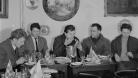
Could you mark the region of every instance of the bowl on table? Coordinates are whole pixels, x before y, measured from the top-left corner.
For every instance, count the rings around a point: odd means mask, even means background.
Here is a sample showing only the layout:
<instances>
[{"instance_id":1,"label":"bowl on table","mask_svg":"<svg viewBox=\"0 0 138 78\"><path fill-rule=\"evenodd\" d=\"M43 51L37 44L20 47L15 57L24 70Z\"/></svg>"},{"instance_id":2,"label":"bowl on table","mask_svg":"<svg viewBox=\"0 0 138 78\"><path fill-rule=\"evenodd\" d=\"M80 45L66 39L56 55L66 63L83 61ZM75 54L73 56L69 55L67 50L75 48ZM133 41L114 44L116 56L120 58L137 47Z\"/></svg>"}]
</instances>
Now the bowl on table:
<instances>
[{"instance_id":1,"label":"bowl on table","mask_svg":"<svg viewBox=\"0 0 138 78\"><path fill-rule=\"evenodd\" d=\"M69 58L65 57L56 57L55 60L56 63L63 64L70 63L71 61Z\"/></svg>"},{"instance_id":2,"label":"bowl on table","mask_svg":"<svg viewBox=\"0 0 138 78\"><path fill-rule=\"evenodd\" d=\"M31 66L37 64L34 62L27 62L24 64L29 65Z\"/></svg>"},{"instance_id":3,"label":"bowl on table","mask_svg":"<svg viewBox=\"0 0 138 78\"><path fill-rule=\"evenodd\" d=\"M82 62L72 62L71 65L82 65Z\"/></svg>"}]
</instances>

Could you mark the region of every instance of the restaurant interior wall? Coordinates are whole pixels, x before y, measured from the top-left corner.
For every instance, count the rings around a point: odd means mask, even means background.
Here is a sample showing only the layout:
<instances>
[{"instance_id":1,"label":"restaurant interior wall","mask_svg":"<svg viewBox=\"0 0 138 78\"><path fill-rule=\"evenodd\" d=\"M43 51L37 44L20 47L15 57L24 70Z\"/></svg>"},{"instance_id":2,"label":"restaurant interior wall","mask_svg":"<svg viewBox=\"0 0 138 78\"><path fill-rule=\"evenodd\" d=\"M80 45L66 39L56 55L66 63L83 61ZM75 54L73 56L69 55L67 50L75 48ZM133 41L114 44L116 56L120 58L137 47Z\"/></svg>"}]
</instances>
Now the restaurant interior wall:
<instances>
[{"instance_id":1,"label":"restaurant interior wall","mask_svg":"<svg viewBox=\"0 0 138 78\"><path fill-rule=\"evenodd\" d=\"M126 19L130 20L132 22L133 26L133 30L132 35L138 37L138 17L128 16L130 17L123 17L119 16L115 17L108 16L110 17L104 17L105 10L104 7L104 0L80 0L80 6L78 11L74 17L66 21L56 21L50 18L45 12L43 8L42 3L43 0L39 0L38 6L39 7L33 10L32 10L26 7L25 1L27 0L22 0L23 8L22 22L19 20L21 20L20 17L21 12L19 6L20 8L20 1L18 0L9 0L10 4L9 11L9 15L8 19L0 19L0 41L1 41L6 38L7 35L2 34L3 32L4 31L9 33L9 31L5 31L5 29L18 28L21 23L23 23L23 28L27 29L30 24L34 22L38 22L42 25L48 25L50 29L50 31L48 35L44 35L44 37L47 39L48 45L50 48L53 41L53 38L62 33L63 29L64 26L68 24L72 24L76 26L76 36L81 40L89 35L88 30L90 29L88 29L91 24L96 22L97 23L101 24L103 28L102 32L104 36L110 39L111 40L115 38L119 33L117 29L118 29L118 24L121 20Z\"/></svg>"},{"instance_id":2,"label":"restaurant interior wall","mask_svg":"<svg viewBox=\"0 0 138 78\"><path fill-rule=\"evenodd\" d=\"M10 36L11 31L17 28L20 28L20 22L21 24L20 19L20 0L9 0L8 7L8 18L0 18L0 42L6 39Z\"/></svg>"}]
</instances>

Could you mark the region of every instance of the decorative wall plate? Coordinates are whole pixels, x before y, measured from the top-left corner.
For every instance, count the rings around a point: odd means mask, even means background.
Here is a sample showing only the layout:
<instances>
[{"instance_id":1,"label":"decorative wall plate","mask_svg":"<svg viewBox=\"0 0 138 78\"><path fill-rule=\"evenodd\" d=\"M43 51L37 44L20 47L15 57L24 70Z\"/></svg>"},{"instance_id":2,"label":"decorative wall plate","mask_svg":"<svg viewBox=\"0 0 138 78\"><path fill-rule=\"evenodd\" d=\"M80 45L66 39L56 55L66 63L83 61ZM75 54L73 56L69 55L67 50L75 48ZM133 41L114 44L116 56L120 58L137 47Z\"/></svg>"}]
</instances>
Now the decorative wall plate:
<instances>
[{"instance_id":1,"label":"decorative wall plate","mask_svg":"<svg viewBox=\"0 0 138 78\"><path fill-rule=\"evenodd\" d=\"M132 27L133 25L130 20L126 19L122 19L118 24L118 28L120 32L120 26L121 28L122 24L127 23L125 24L130 24Z\"/></svg>"},{"instance_id":2,"label":"decorative wall plate","mask_svg":"<svg viewBox=\"0 0 138 78\"><path fill-rule=\"evenodd\" d=\"M50 31L49 27L46 25L41 25L41 35L48 35Z\"/></svg>"},{"instance_id":3,"label":"decorative wall plate","mask_svg":"<svg viewBox=\"0 0 138 78\"><path fill-rule=\"evenodd\" d=\"M38 4L39 0L26 0L26 7L33 10L37 8L38 8Z\"/></svg>"},{"instance_id":4,"label":"decorative wall plate","mask_svg":"<svg viewBox=\"0 0 138 78\"><path fill-rule=\"evenodd\" d=\"M79 5L80 1L78 0L43 0L43 6L44 10L49 17L57 21L65 21L73 17L77 12L79 8Z\"/></svg>"}]
</instances>

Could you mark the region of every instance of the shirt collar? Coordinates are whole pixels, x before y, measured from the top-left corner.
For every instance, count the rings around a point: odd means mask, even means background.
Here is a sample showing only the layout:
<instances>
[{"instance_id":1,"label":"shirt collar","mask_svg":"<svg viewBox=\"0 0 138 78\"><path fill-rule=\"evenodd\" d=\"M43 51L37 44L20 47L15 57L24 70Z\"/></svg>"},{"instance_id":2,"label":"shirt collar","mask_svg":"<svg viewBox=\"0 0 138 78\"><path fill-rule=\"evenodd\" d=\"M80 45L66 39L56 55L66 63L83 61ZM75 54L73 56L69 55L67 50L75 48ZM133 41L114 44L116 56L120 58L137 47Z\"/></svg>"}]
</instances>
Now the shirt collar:
<instances>
[{"instance_id":1,"label":"shirt collar","mask_svg":"<svg viewBox=\"0 0 138 78\"><path fill-rule=\"evenodd\" d=\"M13 49L15 50L16 48L16 46L12 44Z\"/></svg>"},{"instance_id":2,"label":"shirt collar","mask_svg":"<svg viewBox=\"0 0 138 78\"><path fill-rule=\"evenodd\" d=\"M32 36L30 37L33 39L38 39L38 37L36 38Z\"/></svg>"}]
</instances>

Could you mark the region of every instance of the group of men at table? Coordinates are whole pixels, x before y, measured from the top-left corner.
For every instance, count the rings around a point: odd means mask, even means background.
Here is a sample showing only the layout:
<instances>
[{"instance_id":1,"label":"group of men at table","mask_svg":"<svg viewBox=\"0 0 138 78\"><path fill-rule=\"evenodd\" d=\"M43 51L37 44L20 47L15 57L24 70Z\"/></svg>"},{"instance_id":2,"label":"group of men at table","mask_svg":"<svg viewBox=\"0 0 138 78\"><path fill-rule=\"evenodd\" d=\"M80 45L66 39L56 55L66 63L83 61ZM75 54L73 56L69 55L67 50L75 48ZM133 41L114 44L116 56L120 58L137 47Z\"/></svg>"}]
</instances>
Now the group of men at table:
<instances>
[{"instance_id":1,"label":"group of men at table","mask_svg":"<svg viewBox=\"0 0 138 78\"><path fill-rule=\"evenodd\" d=\"M103 55L108 56L108 55L112 56L112 60L116 62L119 66L118 67L119 71L121 69L135 69L138 61L137 59L138 57L138 39L129 35L131 34L132 28L131 24L127 23L125 23L121 24L120 29L120 34L116 38L111 41L103 36L102 32L102 27L101 25L97 23L93 23L90 27L90 36L86 38L81 41L75 36L76 32L75 27L74 25L69 25L65 26L64 33L58 36L54 39L53 48L52 50L56 57L57 57L61 56L66 57L66 47L69 46L73 46L75 45L77 49L77 54L78 60L81 60L81 56L83 56L87 57L90 53L89 53L91 48L94 50L97 55ZM40 37L40 32L41 28L39 24L40 23L32 23L30 27L30 31L31 31L30 35L27 36L25 30L21 29L17 29L11 32L11 33L10 37L6 40L0 43L0 70L1 70L5 69L9 61L10 60L13 66L14 67L16 67L18 65L23 64L26 60L24 57L25 54L31 53L35 51L37 52L41 52L42 56L44 57L48 49L47 42L45 38L41 36Z\"/></svg>"}]
</instances>

